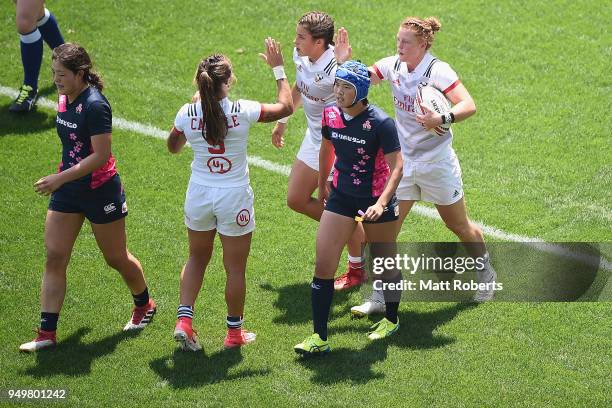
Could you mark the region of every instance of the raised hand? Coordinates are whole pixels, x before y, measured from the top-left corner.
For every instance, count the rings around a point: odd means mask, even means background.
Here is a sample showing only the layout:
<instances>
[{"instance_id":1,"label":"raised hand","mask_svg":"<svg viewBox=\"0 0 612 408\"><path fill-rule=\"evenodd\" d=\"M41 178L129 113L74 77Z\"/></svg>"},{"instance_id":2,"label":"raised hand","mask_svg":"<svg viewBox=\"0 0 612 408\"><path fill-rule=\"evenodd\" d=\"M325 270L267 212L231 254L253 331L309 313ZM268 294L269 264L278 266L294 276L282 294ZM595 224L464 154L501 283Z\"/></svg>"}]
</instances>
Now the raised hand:
<instances>
[{"instance_id":1,"label":"raised hand","mask_svg":"<svg viewBox=\"0 0 612 408\"><path fill-rule=\"evenodd\" d=\"M265 40L265 53L260 53L259 55L269 66L273 68L277 66L281 66L285 64L284 63L280 45L280 43L268 36Z\"/></svg>"},{"instance_id":2,"label":"raised hand","mask_svg":"<svg viewBox=\"0 0 612 408\"><path fill-rule=\"evenodd\" d=\"M338 31L336 36L334 52L337 63L340 64L348 60L352 57L352 48L349 41L348 32L343 26Z\"/></svg>"}]
</instances>

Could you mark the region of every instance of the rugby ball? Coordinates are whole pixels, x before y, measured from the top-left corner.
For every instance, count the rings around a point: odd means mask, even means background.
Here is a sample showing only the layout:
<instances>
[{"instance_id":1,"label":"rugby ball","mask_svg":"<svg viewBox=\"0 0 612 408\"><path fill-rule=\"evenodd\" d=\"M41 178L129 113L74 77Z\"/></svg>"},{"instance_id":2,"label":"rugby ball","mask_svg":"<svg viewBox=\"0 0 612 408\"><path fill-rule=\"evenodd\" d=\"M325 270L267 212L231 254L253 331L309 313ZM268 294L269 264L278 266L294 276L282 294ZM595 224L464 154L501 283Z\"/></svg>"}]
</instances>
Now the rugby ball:
<instances>
[{"instance_id":1,"label":"rugby ball","mask_svg":"<svg viewBox=\"0 0 612 408\"><path fill-rule=\"evenodd\" d=\"M445 114L449 112L451 108L450 103L443 93L436 88L430 85L426 85L418 88L415 106L415 113L421 115L425 113L422 108L422 106L426 106L430 109L439 114ZM447 123L430 130L431 132L441 136L450 128L451 123Z\"/></svg>"}]
</instances>

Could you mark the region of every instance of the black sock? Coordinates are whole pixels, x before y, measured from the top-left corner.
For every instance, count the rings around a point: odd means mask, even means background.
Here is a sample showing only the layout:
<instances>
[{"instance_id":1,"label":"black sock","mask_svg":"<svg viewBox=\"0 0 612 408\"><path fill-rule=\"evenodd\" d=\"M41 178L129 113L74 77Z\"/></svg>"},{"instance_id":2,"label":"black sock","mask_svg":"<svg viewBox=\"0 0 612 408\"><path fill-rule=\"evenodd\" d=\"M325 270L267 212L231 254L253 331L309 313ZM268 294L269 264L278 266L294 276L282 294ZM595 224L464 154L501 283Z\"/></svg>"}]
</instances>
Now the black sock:
<instances>
[{"instance_id":1,"label":"black sock","mask_svg":"<svg viewBox=\"0 0 612 408\"><path fill-rule=\"evenodd\" d=\"M48 331L56 331L57 327L58 317L59 319L59 313L53 313L41 312L40 325L41 330Z\"/></svg>"},{"instance_id":2,"label":"black sock","mask_svg":"<svg viewBox=\"0 0 612 408\"><path fill-rule=\"evenodd\" d=\"M385 302L385 318L391 322L395 324L397 323L398 315L399 302Z\"/></svg>"},{"instance_id":3,"label":"black sock","mask_svg":"<svg viewBox=\"0 0 612 408\"><path fill-rule=\"evenodd\" d=\"M145 289L142 293L136 295L132 294L135 306L138 307L146 306L149 301L149 298L148 289L146 286Z\"/></svg>"},{"instance_id":4,"label":"black sock","mask_svg":"<svg viewBox=\"0 0 612 408\"><path fill-rule=\"evenodd\" d=\"M386 289L388 290L383 290L383 294L385 302L385 318L391 322L396 324L398 320L398 313L399 303L401 299L402 290L394 289ZM387 284L393 284L396 286L389 286L396 287L401 283L402 279L401 273L394 273L392 272L388 274L393 276L384 275L383 282Z\"/></svg>"},{"instance_id":5,"label":"black sock","mask_svg":"<svg viewBox=\"0 0 612 408\"><path fill-rule=\"evenodd\" d=\"M314 331L314 332L320 334L319 335L322 340L327 340L327 326L334 290L333 284L335 280L331 279L320 279L316 277L313 277L311 288L311 295Z\"/></svg>"}]
</instances>

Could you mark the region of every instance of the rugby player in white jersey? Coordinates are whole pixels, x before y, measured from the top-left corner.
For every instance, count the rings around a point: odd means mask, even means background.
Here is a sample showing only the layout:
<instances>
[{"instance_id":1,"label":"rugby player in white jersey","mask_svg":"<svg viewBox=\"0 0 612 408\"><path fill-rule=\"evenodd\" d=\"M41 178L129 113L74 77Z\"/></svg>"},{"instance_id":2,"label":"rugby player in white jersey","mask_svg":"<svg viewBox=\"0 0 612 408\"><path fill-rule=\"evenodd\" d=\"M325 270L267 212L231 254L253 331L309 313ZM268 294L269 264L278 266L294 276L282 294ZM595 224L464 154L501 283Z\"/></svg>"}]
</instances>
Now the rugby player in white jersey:
<instances>
[{"instance_id":1,"label":"rugby player in white jersey","mask_svg":"<svg viewBox=\"0 0 612 408\"><path fill-rule=\"evenodd\" d=\"M325 106L335 101L333 90L336 68L335 50L333 45L334 27L333 19L326 13L314 11L304 14L299 20L296 28L295 47L293 60L296 66L296 81L292 89L292 95L295 107L303 106L308 126L301 147L293 164L289 179L287 203L290 208L319 222L323 211L323 204L312 196L318 184L319 156L321 141L321 131L322 113ZM366 277L363 267L362 250L361 246L365 236L363 229L360 225L347 243L349 257L347 272L336 279L333 286L337 290L349 289L362 283ZM284 145L284 133L287 127L287 117L277 123L272 134L272 143L279 148Z\"/></svg>"},{"instance_id":2,"label":"rugby player in white jersey","mask_svg":"<svg viewBox=\"0 0 612 408\"><path fill-rule=\"evenodd\" d=\"M228 330L224 343L225 348L239 347L255 340L255 334L242 329L246 287L245 271L250 248L252 232L255 226L253 202L253 192L250 186L247 159L247 144L250 126L257 122L273 122L294 112L291 91L284 72L283 59L279 45L275 40L267 38L265 54L260 54L272 69L277 82L277 103L265 104L248 100L231 101L228 97L228 92L235 79L229 59L222 54L215 54L203 59L198 66L194 81L199 89L195 103L185 104L178 113L167 142L169 151L177 154L188 140L194 153L191 177L187 191L184 210L189 242L189 258L181 273L180 286L180 304L178 308L174 337L183 350L201 350L196 331L192 329L193 308L202 284L204 272L211 258L215 236L218 231L223 249L223 261L227 276L225 294L228 312L226 321Z\"/></svg>"},{"instance_id":3,"label":"rugby player in white jersey","mask_svg":"<svg viewBox=\"0 0 612 408\"><path fill-rule=\"evenodd\" d=\"M491 300L494 295L493 289L496 278L496 273L490 262L481 229L468 218L465 204L460 165L452 145L453 131L449 128L441 137L429 131L441 125L462 121L476 113L475 103L467 90L449 64L439 60L429 52L435 37L441 26L436 18L407 17L401 24L396 38L397 54L380 60L370 67L372 85L386 81L390 82L395 107L396 121L404 162L403 176L396 193L399 201L401 225L416 201L426 201L434 204L447 227L464 243L469 243L467 248L473 256L485 257L484 269L477 271L478 281L487 284L487 290L477 290L473 300L480 302ZM423 107L424 115L416 114L414 108L418 86L431 85L441 91L452 104L452 110L444 116ZM351 309L353 315L358 317L385 311L381 293L375 291L364 303ZM337 40L339 48L351 50L347 32L343 27L339 31Z\"/></svg>"}]
</instances>

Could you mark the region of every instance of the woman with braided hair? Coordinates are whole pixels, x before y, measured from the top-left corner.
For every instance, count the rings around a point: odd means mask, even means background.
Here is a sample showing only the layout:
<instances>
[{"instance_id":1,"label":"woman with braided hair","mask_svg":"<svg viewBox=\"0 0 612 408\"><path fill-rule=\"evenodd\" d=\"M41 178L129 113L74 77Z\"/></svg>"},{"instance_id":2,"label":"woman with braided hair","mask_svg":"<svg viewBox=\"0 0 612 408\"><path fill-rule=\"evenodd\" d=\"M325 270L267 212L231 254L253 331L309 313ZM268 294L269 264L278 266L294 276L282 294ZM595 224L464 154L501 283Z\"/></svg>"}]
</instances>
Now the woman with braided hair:
<instances>
[{"instance_id":1,"label":"woman with braided hair","mask_svg":"<svg viewBox=\"0 0 612 408\"><path fill-rule=\"evenodd\" d=\"M434 204L447 227L464 243L469 243L468 248L472 255L485 258L484 268L477 271L479 283L489 283L486 287L491 289L477 291L473 300L480 302L491 300L494 294L493 290L496 274L490 263L481 229L468 218L465 204L460 164L452 146L453 130L449 127L441 136L429 131L442 125L466 120L476 112L475 104L468 91L449 64L440 60L431 54L430 49L441 26L437 18L406 17L401 24L396 37L397 54L378 61L369 68L372 84L378 84L385 80L390 82L394 101L397 127L404 160L403 176L397 190L400 212L400 227L416 201L426 201ZM415 112L417 88L427 85L435 87L452 103L452 109L447 114L441 115L421 105L424 114L420 115ZM353 315L357 317L384 311L381 294L375 291L370 299L361 305L351 309ZM337 47L350 50L347 30L340 30Z\"/></svg>"}]
</instances>

